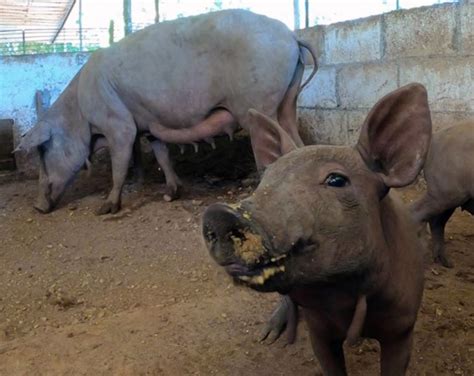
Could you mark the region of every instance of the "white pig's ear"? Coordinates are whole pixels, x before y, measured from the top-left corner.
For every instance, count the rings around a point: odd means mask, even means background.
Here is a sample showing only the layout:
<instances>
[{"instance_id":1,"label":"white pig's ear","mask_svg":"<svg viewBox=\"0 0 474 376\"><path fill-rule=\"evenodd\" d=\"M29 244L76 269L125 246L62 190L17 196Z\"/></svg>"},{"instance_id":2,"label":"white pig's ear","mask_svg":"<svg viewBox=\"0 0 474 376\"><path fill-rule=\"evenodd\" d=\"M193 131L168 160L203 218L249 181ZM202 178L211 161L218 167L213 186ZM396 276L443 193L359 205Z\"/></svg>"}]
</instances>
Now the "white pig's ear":
<instances>
[{"instance_id":1,"label":"white pig's ear","mask_svg":"<svg viewBox=\"0 0 474 376\"><path fill-rule=\"evenodd\" d=\"M423 85L417 83L413 83L402 87L390 93L377 102L369 113L363 125L358 143L356 147L368 166L373 170L377 172L387 187L401 187L413 183L423 166L427 155L431 138L432 128L427 92Z\"/></svg>"},{"instance_id":2,"label":"white pig's ear","mask_svg":"<svg viewBox=\"0 0 474 376\"><path fill-rule=\"evenodd\" d=\"M288 134L276 121L254 109L250 109L248 112L249 124L249 130L252 146L258 170L260 170L272 163L281 156L288 153L297 148L294 142Z\"/></svg>"},{"instance_id":3,"label":"white pig's ear","mask_svg":"<svg viewBox=\"0 0 474 376\"><path fill-rule=\"evenodd\" d=\"M34 147L41 145L46 142L51 138L51 129L50 125L46 122L40 121L30 130L25 133L22 137L18 146L13 152L24 151L28 151Z\"/></svg>"}]
</instances>

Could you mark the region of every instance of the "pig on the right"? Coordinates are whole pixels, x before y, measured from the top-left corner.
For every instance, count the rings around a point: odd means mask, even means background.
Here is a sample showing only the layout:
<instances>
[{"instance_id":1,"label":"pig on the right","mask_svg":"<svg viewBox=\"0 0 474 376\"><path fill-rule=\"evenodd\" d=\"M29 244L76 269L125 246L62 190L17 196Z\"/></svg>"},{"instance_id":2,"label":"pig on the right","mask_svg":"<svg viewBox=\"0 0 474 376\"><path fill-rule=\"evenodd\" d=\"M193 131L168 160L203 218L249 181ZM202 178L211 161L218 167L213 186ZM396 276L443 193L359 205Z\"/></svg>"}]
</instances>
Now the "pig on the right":
<instances>
[{"instance_id":1,"label":"pig on the right","mask_svg":"<svg viewBox=\"0 0 474 376\"><path fill-rule=\"evenodd\" d=\"M427 159L423 169L427 187L425 194L410 207L414 220L419 223L429 222L433 244L433 258L435 262L447 267L453 267L446 255L444 239L445 225L458 206L474 215L474 120L463 122L446 129L436 132L433 136Z\"/></svg>"}]
</instances>

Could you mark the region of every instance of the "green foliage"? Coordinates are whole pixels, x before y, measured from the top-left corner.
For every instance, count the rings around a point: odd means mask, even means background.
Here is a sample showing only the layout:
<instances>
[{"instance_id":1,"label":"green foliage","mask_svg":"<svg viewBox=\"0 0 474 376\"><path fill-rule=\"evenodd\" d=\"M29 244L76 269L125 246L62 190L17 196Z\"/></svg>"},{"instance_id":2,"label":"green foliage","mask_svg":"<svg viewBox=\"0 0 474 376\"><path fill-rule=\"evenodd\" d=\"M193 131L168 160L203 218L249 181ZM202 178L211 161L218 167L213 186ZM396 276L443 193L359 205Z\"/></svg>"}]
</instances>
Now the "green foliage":
<instances>
[{"instance_id":1,"label":"green foliage","mask_svg":"<svg viewBox=\"0 0 474 376\"><path fill-rule=\"evenodd\" d=\"M0 55L10 55L33 54L53 53L76 52L80 52L79 46L74 45L71 43L55 43L53 44L37 42L26 42L23 46L23 42L11 42L9 43L0 43ZM84 46L83 50L88 51L92 51L101 47L97 44L90 44L85 46Z\"/></svg>"}]
</instances>

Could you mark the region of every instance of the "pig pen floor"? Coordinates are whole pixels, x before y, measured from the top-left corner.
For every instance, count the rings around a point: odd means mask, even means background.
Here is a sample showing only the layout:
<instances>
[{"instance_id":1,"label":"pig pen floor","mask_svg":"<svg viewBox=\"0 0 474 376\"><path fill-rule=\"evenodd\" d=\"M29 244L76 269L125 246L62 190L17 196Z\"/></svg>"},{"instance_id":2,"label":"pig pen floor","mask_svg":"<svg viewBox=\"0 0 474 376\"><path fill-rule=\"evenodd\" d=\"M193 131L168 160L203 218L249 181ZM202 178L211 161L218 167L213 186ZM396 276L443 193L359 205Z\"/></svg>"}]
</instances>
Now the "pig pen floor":
<instances>
[{"instance_id":1,"label":"pig pen floor","mask_svg":"<svg viewBox=\"0 0 474 376\"><path fill-rule=\"evenodd\" d=\"M162 201L163 183L148 180L143 187L126 184L122 212L98 218L94 213L109 186L109 177L97 176L82 176L68 191L58 209L51 214L41 215L32 209L36 191L36 181L4 178L0 186L0 375L319 375L319 369L312 353L305 325L300 323L297 343L287 347L281 339L272 345L260 343L255 339L278 299L274 294L259 294L233 285L228 277L215 266L205 250L200 237L200 216L207 204L220 200L234 201L249 194L251 187L243 187L242 182L222 182L217 186L202 179L188 178L182 199L169 203ZM447 250L456 267L449 270L430 263L426 253L426 288L417 327L409 375L474 375L474 219L458 210L447 227ZM376 343L365 341L361 346L347 349L349 374L354 375L378 375L378 348ZM414 187L401 192L406 201L420 194Z\"/></svg>"}]
</instances>

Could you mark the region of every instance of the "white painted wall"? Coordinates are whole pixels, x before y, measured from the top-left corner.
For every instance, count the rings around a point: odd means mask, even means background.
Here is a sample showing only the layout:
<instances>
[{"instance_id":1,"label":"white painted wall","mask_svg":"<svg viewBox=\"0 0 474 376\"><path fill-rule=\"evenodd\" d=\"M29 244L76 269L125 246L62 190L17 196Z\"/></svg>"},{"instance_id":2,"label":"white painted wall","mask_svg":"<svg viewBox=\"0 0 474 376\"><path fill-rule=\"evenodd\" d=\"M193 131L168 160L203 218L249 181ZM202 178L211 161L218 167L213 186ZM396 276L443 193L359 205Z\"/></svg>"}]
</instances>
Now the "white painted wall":
<instances>
[{"instance_id":1,"label":"white painted wall","mask_svg":"<svg viewBox=\"0 0 474 376\"><path fill-rule=\"evenodd\" d=\"M23 133L34 125L36 121L35 94L37 90L48 90L51 95L51 105L89 57L89 53L68 53L62 54L31 55L10 57L0 57L0 118L12 118L15 122L15 141Z\"/></svg>"}]
</instances>

